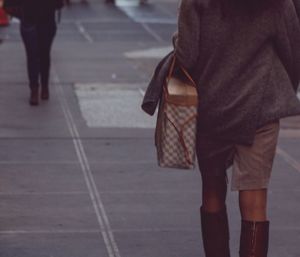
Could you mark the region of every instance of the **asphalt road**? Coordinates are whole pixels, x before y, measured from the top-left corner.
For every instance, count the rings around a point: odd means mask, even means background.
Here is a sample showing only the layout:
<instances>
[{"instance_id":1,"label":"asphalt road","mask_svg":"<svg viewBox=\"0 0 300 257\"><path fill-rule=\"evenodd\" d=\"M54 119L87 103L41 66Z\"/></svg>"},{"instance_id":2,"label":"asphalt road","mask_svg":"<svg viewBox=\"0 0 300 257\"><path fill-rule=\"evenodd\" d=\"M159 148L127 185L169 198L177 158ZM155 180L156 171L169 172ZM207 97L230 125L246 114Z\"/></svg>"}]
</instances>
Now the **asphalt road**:
<instances>
[{"instance_id":1,"label":"asphalt road","mask_svg":"<svg viewBox=\"0 0 300 257\"><path fill-rule=\"evenodd\" d=\"M153 139L153 127L156 119L144 115L139 108L143 93L156 63L169 50L171 42L170 38L176 27L177 2L173 1L156 1L141 7L114 7L95 0L88 5L75 4L64 10L53 52L51 101L36 108L27 104L28 93L24 50L20 40L18 24L14 22L9 28L0 28L0 37L5 41L0 46L0 165L0 257L189 257L204 256L202 247L199 214L201 194L201 183L198 171L161 170L157 167ZM270 257L300 257L300 130L299 119L290 119L283 122L270 191L269 210L271 225ZM228 193L228 207L230 215L232 256L237 257L240 220L236 193Z\"/></svg>"}]
</instances>

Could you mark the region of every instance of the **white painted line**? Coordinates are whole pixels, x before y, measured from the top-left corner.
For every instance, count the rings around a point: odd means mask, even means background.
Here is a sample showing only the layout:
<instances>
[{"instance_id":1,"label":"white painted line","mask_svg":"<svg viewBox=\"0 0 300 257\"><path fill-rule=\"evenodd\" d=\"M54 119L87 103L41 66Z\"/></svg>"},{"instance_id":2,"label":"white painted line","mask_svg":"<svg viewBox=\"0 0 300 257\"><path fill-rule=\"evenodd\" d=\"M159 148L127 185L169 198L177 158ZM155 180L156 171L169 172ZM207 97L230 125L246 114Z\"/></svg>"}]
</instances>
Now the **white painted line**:
<instances>
[{"instance_id":1,"label":"white painted line","mask_svg":"<svg viewBox=\"0 0 300 257\"><path fill-rule=\"evenodd\" d=\"M282 148L278 147L277 148L277 154L278 154L291 166L298 172L300 173L300 163L292 157L285 151Z\"/></svg>"},{"instance_id":2,"label":"white painted line","mask_svg":"<svg viewBox=\"0 0 300 257\"><path fill-rule=\"evenodd\" d=\"M56 90L58 91L59 101L63 111L67 124L70 133L73 139L74 146L78 157L89 193L92 202L102 234L102 235L109 257L121 257L118 247L111 228L106 212L105 208L96 185L90 166L88 159L86 154L76 125L73 116L71 112L58 74L54 71L55 76L54 78L57 83Z\"/></svg>"},{"instance_id":3,"label":"white painted line","mask_svg":"<svg viewBox=\"0 0 300 257\"><path fill-rule=\"evenodd\" d=\"M140 88L139 87L139 92L143 98L145 95L145 90L144 90Z\"/></svg>"},{"instance_id":4,"label":"white painted line","mask_svg":"<svg viewBox=\"0 0 300 257\"><path fill-rule=\"evenodd\" d=\"M144 23L140 23L143 28L151 35L160 43L164 42L164 40L153 30L146 24Z\"/></svg>"},{"instance_id":5,"label":"white painted line","mask_svg":"<svg viewBox=\"0 0 300 257\"><path fill-rule=\"evenodd\" d=\"M94 41L90 34L87 32L85 28L81 22L77 21L76 24L76 25L78 29L78 30L83 37L90 43L94 43Z\"/></svg>"}]
</instances>

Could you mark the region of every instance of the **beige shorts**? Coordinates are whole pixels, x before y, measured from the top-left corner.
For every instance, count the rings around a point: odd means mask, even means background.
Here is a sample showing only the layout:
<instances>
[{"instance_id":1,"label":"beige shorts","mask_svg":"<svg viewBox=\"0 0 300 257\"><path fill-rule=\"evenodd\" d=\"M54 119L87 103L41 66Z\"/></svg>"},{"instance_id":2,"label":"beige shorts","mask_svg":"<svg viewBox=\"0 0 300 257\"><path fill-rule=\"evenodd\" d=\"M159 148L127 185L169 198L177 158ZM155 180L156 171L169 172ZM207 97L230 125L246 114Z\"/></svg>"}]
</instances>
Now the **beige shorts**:
<instances>
[{"instance_id":1,"label":"beige shorts","mask_svg":"<svg viewBox=\"0 0 300 257\"><path fill-rule=\"evenodd\" d=\"M234 144L201 136L198 137L197 150L197 154L200 170L203 176L226 176L226 170L231 166L233 167L232 174L232 184L231 188L233 191L240 190L254 190L266 188L268 187L273 165L274 157L275 157L279 131L279 121L264 126L258 129L255 136L254 142L252 146Z\"/></svg>"}]
</instances>

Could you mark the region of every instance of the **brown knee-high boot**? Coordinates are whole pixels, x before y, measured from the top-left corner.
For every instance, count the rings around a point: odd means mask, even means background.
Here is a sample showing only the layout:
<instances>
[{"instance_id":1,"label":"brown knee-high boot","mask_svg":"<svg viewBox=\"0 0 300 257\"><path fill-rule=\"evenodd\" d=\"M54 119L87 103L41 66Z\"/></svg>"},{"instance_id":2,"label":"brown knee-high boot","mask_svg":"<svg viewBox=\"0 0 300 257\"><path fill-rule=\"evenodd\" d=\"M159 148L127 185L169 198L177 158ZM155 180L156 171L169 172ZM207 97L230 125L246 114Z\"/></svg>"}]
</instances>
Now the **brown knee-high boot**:
<instances>
[{"instance_id":1,"label":"brown knee-high boot","mask_svg":"<svg viewBox=\"0 0 300 257\"><path fill-rule=\"evenodd\" d=\"M269 221L258 222L252 221L242 221L241 231L240 244L240 257L267 257L268 250L269 236Z\"/></svg>"},{"instance_id":2,"label":"brown knee-high boot","mask_svg":"<svg viewBox=\"0 0 300 257\"><path fill-rule=\"evenodd\" d=\"M225 206L221 211L214 213L205 212L202 206L201 211L201 216L202 234L204 249L206 257L230 257L229 240L229 231L227 211Z\"/></svg>"}]
</instances>

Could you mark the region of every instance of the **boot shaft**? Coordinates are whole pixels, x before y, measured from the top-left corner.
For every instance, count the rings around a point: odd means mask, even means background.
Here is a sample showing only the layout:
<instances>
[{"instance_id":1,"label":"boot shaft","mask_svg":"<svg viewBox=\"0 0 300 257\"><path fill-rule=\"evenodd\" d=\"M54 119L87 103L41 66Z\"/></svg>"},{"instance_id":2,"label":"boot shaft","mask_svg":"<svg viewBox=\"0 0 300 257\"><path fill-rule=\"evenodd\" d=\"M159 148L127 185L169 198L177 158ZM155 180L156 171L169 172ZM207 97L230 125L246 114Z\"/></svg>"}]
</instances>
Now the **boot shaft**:
<instances>
[{"instance_id":1,"label":"boot shaft","mask_svg":"<svg viewBox=\"0 0 300 257\"><path fill-rule=\"evenodd\" d=\"M201 207L201 218L202 234L204 249L206 257L230 257L229 240L229 229L227 213L226 206L219 212L215 213L211 213L205 212Z\"/></svg>"},{"instance_id":2,"label":"boot shaft","mask_svg":"<svg viewBox=\"0 0 300 257\"><path fill-rule=\"evenodd\" d=\"M241 227L240 248L240 257L267 257L268 250L269 234L269 221L258 222L252 221L244 221L243 219Z\"/></svg>"}]
</instances>

